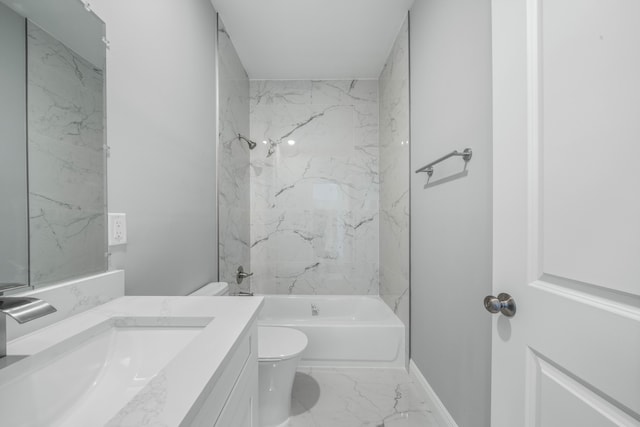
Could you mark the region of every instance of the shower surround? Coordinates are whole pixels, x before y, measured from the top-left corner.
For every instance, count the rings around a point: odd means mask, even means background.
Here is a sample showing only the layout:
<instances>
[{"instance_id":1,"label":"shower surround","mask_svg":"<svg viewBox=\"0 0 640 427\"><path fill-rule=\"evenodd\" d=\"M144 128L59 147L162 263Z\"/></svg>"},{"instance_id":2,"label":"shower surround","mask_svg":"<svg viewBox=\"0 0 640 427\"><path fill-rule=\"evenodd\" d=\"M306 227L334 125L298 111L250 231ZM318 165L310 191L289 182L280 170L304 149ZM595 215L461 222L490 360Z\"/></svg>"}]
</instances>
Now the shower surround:
<instances>
[{"instance_id":1,"label":"shower surround","mask_svg":"<svg viewBox=\"0 0 640 427\"><path fill-rule=\"evenodd\" d=\"M251 153L251 267L257 279L251 285L255 292L267 294L361 294L377 295L379 291L379 215L378 82L374 80L308 81L252 81L250 103L251 139L259 144Z\"/></svg>"},{"instance_id":2,"label":"shower surround","mask_svg":"<svg viewBox=\"0 0 640 427\"><path fill-rule=\"evenodd\" d=\"M409 186L410 178L409 133L409 49L408 18L402 26L379 79L380 128L380 251L380 296L402 321L405 326L405 343L409 344L409 253L410 249L409 238Z\"/></svg>"}]
</instances>

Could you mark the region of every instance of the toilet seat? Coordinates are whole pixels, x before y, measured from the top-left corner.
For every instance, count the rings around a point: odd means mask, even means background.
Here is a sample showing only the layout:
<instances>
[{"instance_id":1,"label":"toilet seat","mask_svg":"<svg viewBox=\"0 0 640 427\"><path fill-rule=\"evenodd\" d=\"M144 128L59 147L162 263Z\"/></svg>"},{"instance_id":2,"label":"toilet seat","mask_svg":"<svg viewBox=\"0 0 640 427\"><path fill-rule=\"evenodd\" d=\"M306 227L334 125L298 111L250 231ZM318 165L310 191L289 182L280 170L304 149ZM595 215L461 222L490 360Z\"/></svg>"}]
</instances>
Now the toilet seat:
<instances>
[{"instance_id":1,"label":"toilet seat","mask_svg":"<svg viewBox=\"0 0 640 427\"><path fill-rule=\"evenodd\" d=\"M308 343L306 335L300 331L292 328L269 326L258 326L258 361L271 362L289 359L296 357L305 350Z\"/></svg>"}]
</instances>

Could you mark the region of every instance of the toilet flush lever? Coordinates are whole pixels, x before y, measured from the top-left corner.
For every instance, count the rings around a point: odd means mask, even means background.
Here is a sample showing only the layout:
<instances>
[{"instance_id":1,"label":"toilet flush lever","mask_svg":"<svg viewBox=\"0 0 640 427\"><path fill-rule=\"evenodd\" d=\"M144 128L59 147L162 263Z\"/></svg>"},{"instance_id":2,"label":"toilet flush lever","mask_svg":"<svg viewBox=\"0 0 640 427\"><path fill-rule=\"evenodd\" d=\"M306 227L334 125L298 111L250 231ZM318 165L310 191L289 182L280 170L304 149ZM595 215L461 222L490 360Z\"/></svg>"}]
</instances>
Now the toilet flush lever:
<instances>
[{"instance_id":1,"label":"toilet flush lever","mask_svg":"<svg viewBox=\"0 0 640 427\"><path fill-rule=\"evenodd\" d=\"M241 284L244 279L249 277L253 275L253 273L245 273L244 270L243 266L239 266L237 270L236 276L236 280L237 284Z\"/></svg>"}]
</instances>

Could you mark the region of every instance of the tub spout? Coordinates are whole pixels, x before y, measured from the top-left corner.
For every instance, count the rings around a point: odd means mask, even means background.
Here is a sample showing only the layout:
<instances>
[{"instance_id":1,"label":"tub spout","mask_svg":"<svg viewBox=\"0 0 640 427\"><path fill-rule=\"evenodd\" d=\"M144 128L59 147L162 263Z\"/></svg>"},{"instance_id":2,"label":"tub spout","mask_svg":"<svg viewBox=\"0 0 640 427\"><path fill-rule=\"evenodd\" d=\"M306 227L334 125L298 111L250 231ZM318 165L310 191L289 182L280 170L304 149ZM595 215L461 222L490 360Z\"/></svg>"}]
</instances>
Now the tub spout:
<instances>
[{"instance_id":1,"label":"tub spout","mask_svg":"<svg viewBox=\"0 0 640 427\"><path fill-rule=\"evenodd\" d=\"M20 324L25 323L58 311L55 308L46 302L36 298L26 297L8 297L0 296L0 358L6 357L6 344L7 340L6 323L6 318L3 314L16 320Z\"/></svg>"},{"instance_id":2,"label":"tub spout","mask_svg":"<svg viewBox=\"0 0 640 427\"><path fill-rule=\"evenodd\" d=\"M237 294L237 296L252 296L254 295L253 292L249 292L239 291Z\"/></svg>"}]
</instances>

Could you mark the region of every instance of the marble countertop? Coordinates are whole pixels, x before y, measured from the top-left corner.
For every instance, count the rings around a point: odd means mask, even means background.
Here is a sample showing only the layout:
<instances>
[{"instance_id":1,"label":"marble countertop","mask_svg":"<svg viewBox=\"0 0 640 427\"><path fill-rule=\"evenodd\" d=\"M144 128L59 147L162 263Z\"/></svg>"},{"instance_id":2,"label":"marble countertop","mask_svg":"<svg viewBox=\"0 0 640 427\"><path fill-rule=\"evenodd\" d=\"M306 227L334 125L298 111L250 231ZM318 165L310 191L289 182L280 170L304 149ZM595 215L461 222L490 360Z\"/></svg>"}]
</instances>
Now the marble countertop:
<instances>
[{"instance_id":1,"label":"marble countertop","mask_svg":"<svg viewBox=\"0 0 640 427\"><path fill-rule=\"evenodd\" d=\"M263 303L263 297L122 297L14 340L8 343L8 355L32 355L47 349L88 329L115 317L143 317L160 325L170 325L175 318L213 318L206 327L138 393L106 425L119 427L148 425L161 426L179 426L193 417L200 409L207 395L226 367L242 335L256 318Z\"/></svg>"}]
</instances>

